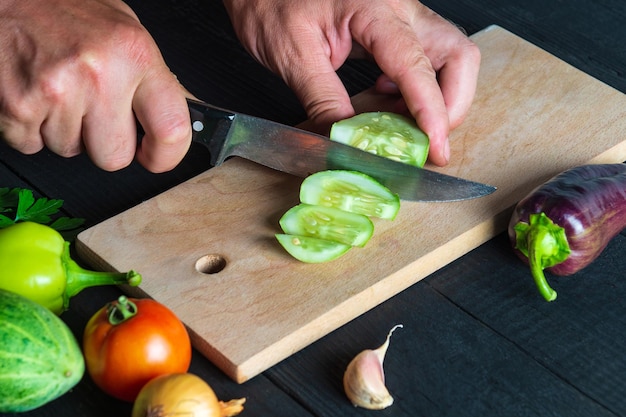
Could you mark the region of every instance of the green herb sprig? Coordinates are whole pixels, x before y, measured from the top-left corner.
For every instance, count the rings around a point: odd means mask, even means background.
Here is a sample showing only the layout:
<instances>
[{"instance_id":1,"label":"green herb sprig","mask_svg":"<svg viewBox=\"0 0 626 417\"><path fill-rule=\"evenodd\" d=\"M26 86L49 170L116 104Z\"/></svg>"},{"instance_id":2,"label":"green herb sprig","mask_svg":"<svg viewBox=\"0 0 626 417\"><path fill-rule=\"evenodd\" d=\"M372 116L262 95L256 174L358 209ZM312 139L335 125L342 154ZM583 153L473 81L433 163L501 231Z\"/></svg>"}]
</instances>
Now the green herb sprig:
<instances>
[{"instance_id":1,"label":"green herb sprig","mask_svg":"<svg viewBox=\"0 0 626 417\"><path fill-rule=\"evenodd\" d=\"M78 228L84 223L84 219L80 218L72 218L64 216L58 216L59 211L63 204L63 200L57 199L50 199L43 197L39 198L35 198L31 190L22 188L6 188L0 188L0 228L4 228L19 222L30 221L47 225L60 232L73 230Z\"/></svg>"}]
</instances>

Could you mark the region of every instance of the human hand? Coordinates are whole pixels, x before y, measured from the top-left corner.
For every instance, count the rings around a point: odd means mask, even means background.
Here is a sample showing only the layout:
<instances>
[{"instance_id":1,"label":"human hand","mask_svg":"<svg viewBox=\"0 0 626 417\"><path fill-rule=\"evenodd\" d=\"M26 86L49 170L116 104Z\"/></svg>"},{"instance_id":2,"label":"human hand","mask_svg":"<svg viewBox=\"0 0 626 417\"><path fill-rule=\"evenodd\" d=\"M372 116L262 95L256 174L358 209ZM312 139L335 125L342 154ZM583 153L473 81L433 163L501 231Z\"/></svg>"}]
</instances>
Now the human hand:
<instances>
[{"instance_id":1,"label":"human hand","mask_svg":"<svg viewBox=\"0 0 626 417\"><path fill-rule=\"evenodd\" d=\"M166 66L156 44L129 7L120 0L3 0L0 4L0 48L3 52L0 58L0 134L15 149L28 154L37 152L45 146L59 155L71 157L85 150L97 166L107 170L115 170L125 167L136 157L140 163L153 172L167 171L179 163L191 144L191 127L183 89ZM136 118L142 126L146 134L137 148Z\"/></svg>"},{"instance_id":2,"label":"human hand","mask_svg":"<svg viewBox=\"0 0 626 417\"><path fill-rule=\"evenodd\" d=\"M349 58L364 52L372 56L383 72L377 83L378 90L387 93L401 93L407 109L431 140L429 160L438 165L445 165L449 159L448 133L450 129L459 125L466 116L474 96L480 61L479 48L455 26L415 0L346 0L338 2L333 0L224 0L225 4L237 33L243 44L256 59L282 77L298 96L309 116L316 124L326 125L354 114L350 99L335 71Z\"/></svg>"}]
</instances>

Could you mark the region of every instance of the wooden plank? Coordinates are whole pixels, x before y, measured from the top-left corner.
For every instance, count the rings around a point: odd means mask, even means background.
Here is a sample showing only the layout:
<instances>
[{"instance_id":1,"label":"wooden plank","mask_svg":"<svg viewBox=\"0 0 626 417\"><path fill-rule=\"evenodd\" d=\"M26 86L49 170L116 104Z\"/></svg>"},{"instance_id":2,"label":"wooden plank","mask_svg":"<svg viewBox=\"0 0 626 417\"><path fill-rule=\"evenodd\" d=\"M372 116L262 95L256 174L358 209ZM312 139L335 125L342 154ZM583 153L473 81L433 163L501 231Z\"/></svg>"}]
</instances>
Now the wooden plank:
<instances>
[{"instance_id":1,"label":"wooden plank","mask_svg":"<svg viewBox=\"0 0 626 417\"><path fill-rule=\"evenodd\" d=\"M626 66L626 55L622 46L626 43L626 31L622 30L626 22L626 4L621 0L580 0L565 2L548 2L536 1L523 3L497 0L466 0L458 1L424 0L424 4L473 33L491 24L498 24L521 37L549 52L586 73L621 91L626 93L626 75L623 70Z\"/></svg>"},{"instance_id":2,"label":"wooden plank","mask_svg":"<svg viewBox=\"0 0 626 417\"><path fill-rule=\"evenodd\" d=\"M500 28L491 27L473 37L483 50L483 62L476 101L467 121L451 136L452 162L449 167L436 169L449 174L497 185L500 190L488 197L465 202L432 204L405 202L395 222L377 221L375 235L366 248L353 250L337 262L320 265L306 265L293 261L274 241L279 215L296 203L299 180L235 158L81 234L77 246L83 258L99 268L124 270L135 268L145 276L139 295L149 295L171 307L193 331L195 346L237 382L245 381L404 289L496 235L504 228L510 207L532 187L565 168L587 162L617 162L626 159L626 98L620 93ZM198 260L206 256L223 259L226 267L218 273L204 274L195 269ZM383 106L379 97L368 92L357 97L361 109ZM245 335L247 344L237 343Z\"/></svg>"},{"instance_id":3,"label":"wooden plank","mask_svg":"<svg viewBox=\"0 0 626 417\"><path fill-rule=\"evenodd\" d=\"M19 187L22 188L28 188L28 184L18 177L5 165L0 163L0 188L8 187L9 188ZM1 142L0 146L2 146Z\"/></svg>"},{"instance_id":4,"label":"wooden plank","mask_svg":"<svg viewBox=\"0 0 626 417\"><path fill-rule=\"evenodd\" d=\"M620 379L626 372L626 356L623 349L626 344L626 315L623 300L626 296L626 282L623 277L626 266L626 238L622 233L614 239L596 261L578 273L567 277L557 277L547 273L551 286L560 294L555 301L548 303L539 295L529 270L513 253L506 236L502 234L472 253L472 262L455 262L425 281L455 304L498 334L520 347L537 362L585 396L617 415L626 415L626 387Z\"/></svg>"},{"instance_id":5,"label":"wooden plank","mask_svg":"<svg viewBox=\"0 0 626 417\"><path fill-rule=\"evenodd\" d=\"M322 343L314 343L297 356L289 358L264 373L283 389L293 392L299 402L309 407L315 407L319 416L364 416L365 411L350 404L343 391L342 382L343 373L350 360L363 349L375 348L382 344L389 329L396 324L403 324L403 328L395 330L384 363L386 384L395 402L388 410L388 415L400 416L476 417L506 415L521 417L567 416L572 417L602 416L607 417L619 415L586 392L579 391L577 384L580 380L564 379L555 367L557 361L549 363L528 353L525 344L518 344L497 332L502 328L493 329L454 304L427 284L433 280L429 277L325 337ZM478 278L482 289L475 297L497 302L503 294L489 295L488 290L512 264L509 258L492 258L498 251L494 246L501 243L499 239L479 249L478 253L453 263L454 267L432 274L442 283L451 282L450 287L469 297L474 285L468 285L462 277ZM521 311L509 311L505 318L513 321L510 326L539 330L541 326L525 318ZM569 348L559 347L550 357L575 350L573 342ZM608 389L621 374L615 373L602 385ZM506 310L506 304L495 310L493 316ZM558 344L556 340L543 349L543 353ZM564 346L572 339L558 338ZM560 321L551 325L551 329L565 323ZM529 301L517 296L520 305ZM489 262L484 262L484 255L489 256ZM476 311L465 303L461 306ZM571 367L570 374L578 372Z\"/></svg>"},{"instance_id":6,"label":"wooden plank","mask_svg":"<svg viewBox=\"0 0 626 417\"><path fill-rule=\"evenodd\" d=\"M114 172L105 171L95 166L85 153L72 158L64 158L45 149L34 155L23 155L0 140L0 158L12 170L33 184L32 188L36 189L50 198L60 198L64 200L63 208L72 216L86 218L87 222L86 226L91 226L112 216L120 213L206 170L208 164L208 153L202 145L194 146L178 167L167 173L157 174L150 173L136 162L125 168Z\"/></svg>"}]
</instances>

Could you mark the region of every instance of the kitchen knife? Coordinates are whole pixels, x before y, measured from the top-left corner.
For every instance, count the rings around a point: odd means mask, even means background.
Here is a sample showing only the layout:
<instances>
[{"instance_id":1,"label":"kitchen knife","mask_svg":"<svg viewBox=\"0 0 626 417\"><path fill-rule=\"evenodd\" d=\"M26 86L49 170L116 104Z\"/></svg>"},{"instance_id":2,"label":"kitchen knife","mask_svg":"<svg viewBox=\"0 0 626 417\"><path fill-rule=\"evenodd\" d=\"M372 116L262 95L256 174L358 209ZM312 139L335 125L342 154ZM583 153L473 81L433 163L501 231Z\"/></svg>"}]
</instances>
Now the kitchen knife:
<instances>
[{"instance_id":1,"label":"kitchen knife","mask_svg":"<svg viewBox=\"0 0 626 417\"><path fill-rule=\"evenodd\" d=\"M438 173L381 157L344 144L332 141L328 138L300 129L259 118L218 108L202 102L188 99L193 131L193 140L203 144L209 149L211 166L218 166L231 156L238 156L271 168L301 177L305 177L319 171L338 169L355 170L369 175L406 200L430 202L441 202L465 200L485 196L495 191L496 187Z\"/></svg>"}]
</instances>

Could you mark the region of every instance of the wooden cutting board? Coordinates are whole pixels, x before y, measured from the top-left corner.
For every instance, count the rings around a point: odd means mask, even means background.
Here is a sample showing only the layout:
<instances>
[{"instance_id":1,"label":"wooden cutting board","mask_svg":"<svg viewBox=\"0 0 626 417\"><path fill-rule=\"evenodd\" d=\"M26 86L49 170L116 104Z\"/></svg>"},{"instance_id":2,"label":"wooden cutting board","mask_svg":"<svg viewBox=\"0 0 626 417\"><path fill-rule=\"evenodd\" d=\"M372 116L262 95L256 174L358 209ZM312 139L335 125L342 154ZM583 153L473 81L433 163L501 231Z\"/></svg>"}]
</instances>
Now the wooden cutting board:
<instances>
[{"instance_id":1,"label":"wooden cutting board","mask_svg":"<svg viewBox=\"0 0 626 417\"><path fill-rule=\"evenodd\" d=\"M76 246L82 258L95 267L108 270L139 270L145 279L139 289L125 288L132 296L150 296L170 307L189 327L194 346L237 382L244 382L416 282L505 230L512 206L532 188L564 169L585 163L623 162L626 158L626 96L495 25L473 36L483 55L477 96L466 122L451 135L452 163L444 168L432 168L445 173L498 186L498 190L487 198L451 203L428 203L404 202L395 221L375 221L375 234L365 248L356 248L337 261L312 266L295 261L279 245L273 235L279 231L278 218L297 202L300 179L239 159L233 159L80 234ZM390 100L367 91L354 98L359 110L387 110Z\"/></svg>"}]
</instances>

